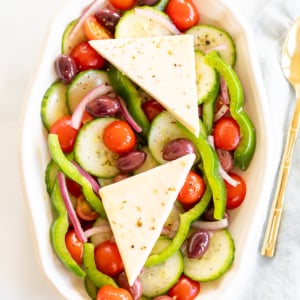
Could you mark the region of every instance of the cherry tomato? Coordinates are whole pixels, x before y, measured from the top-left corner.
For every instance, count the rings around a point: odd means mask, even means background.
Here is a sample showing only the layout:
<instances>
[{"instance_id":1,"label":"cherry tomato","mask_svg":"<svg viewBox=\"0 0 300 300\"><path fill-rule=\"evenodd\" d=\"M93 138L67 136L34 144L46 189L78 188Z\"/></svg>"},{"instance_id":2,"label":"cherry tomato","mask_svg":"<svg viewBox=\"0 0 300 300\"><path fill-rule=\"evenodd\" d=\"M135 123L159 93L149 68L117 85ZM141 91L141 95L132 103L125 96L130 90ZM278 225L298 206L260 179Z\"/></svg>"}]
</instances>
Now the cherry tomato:
<instances>
[{"instance_id":1,"label":"cherry tomato","mask_svg":"<svg viewBox=\"0 0 300 300\"><path fill-rule=\"evenodd\" d=\"M79 240L74 230L69 230L66 235L65 238L65 240L66 246L72 257L78 264L82 264L83 252L83 243L80 241Z\"/></svg>"},{"instance_id":2,"label":"cherry tomato","mask_svg":"<svg viewBox=\"0 0 300 300\"><path fill-rule=\"evenodd\" d=\"M246 184L243 178L237 174L233 173L229 173L230 176L237 182L237 186L233 186L228 183L225 181L226 188L227 192L227 203L226 205L227 209L232 209L236 208L241 205L241 204L245 199L247 187L246 189Z\"/></svg>"},{"instance_id":3,"label":"cherry tomato","mask_svg":"<svg viewBox=\"0 0 300 300\"><path fill-rule=\"evenodd\" d=\"M74 59L79 70L80 71L82 71L90 69L100 69L104 67L106 62L104 58L100 55L90 46L88 42L81 42L73 48L70 54L70 56Z\"/></svg>"},{"instance_id":4,"label":"cherry tomato","mask_svg":"<svg viewBox=\"0 0 300 300\"><path fill-rule=\"evenodd\" d=\"M63 152L67 153L72 151L74 146L75 141L78 133L78 130L74 129L71 125L71 116L64 116L53 124L50 129L50 133L58 135L58 139Z\"/></svg>"},{"instance_id":5,"label":"cherry tomato","mask_svg":"<svg viewBox=\"0 0 300 300\"><path fill-rule=\"evenodd\" d=\"M81 121L82 123L83 124L87 124L85 123L89 122L94 119L93 116L92 116L85 110L84 110Z\"/></svg>"},{"instance_id":6,"label":"cherry tomato","mask_svg":"<svg viewBox=\"0 0 300 300\"><path fill-rule=\"evenodd\" d=\"M66 182L67 188L70 194L75 197L77 198L78 197L82 194L82 189L81 185L80 185L74 181L67 177L66 178Z\"/></svg>"},{"instance_id":7,"label":"cherry tomato","mask_svg":"<svg viewBox=\"0 0 300 300\"><path fill-rule=\"evenodd\" d=\"M235 150L237 147L239 143L240 139L240 131L239 126L235 120L231 117L223 117L216 122L214 126L213 132L215 147L219 149L227 150L228 151Z\"/></svg>"},{"instance_id":8,"label":"cherry tomato","mask_svg":"<svg viewBox=\"0 0 300 300\"><path fill-rule=\"evenodd\" d=\"M120 120L118 120L111 123L104 129L103 138L104 143L107 147L109 149L114 152L119 153L124 153L130 151L135 146L136 142L136 137L133 130L132 129L127 122Z\"/></svg>"},{"instance_id":9,"label":"cherry tomato","mask_svg":"<svg viewBox=\"0 0 300 300\"><path fill-rule=\"evenodd\" d=\"M95 16L91 15L89 16L88 16L83 25L84 32L87 39L90 40L104 39L108 39L112 37L110 32L98 22Z\"/></svg>"},{"instance_id":10,"label":"cherry tomato","mask_svg":"<svg viewBox=\"0 0 300 300\"><path fill-rule=\"evenodd\" d=\"M169 16L175 25L179 30L184 31L188 29L197 24L198 24L199 20L199 13L196 6L195 5L192 0L170 0L167 6L166 11Z\"/></svg>"},{"instance_id":11,"label":"cherry tomato","mask_svg":"<svg viewBox=\"0 0 300 300\"><path fill-rule=\"evenodd\" d=\"M158 102L155 100L149 100L145 102L144 102L142 106L142 108L147 117L150 122L161 112L165 110L163 106Z\"/></svg>"},{"instance_id":12,"label":"cherry tomato","mask_svg":"<svg viewBox=\"0 0 300 300\"><path fill-rule=\"evenodd\" d=\"M205 183L203 179L200 175L193 171L190 171L186 179L184 184L179 193L177 198L181 203L189 205L194 204L199 201L199 200L202 196L205 190Z\"/></svg>"},{"instance_id":13,"label":"cherry tomato","mask_svg":"<svg viewBox=\"0 0 300 300\"><path fill-rule=\"evenodd\" d=\"M102 286L98 291L96 300L133 300L132 296L131 295L126 289L113 287L114 286L105 285L107 286Z\"/></svg>"},{"instance_id":14,"label":"cherry tomato","mask_svg":"<svg viewBox=\"0 0 300 300\"><path fill-rule=\"evenodd\" d=\"M175 285L169 290L168 295L174 299L179 300L193 300L199 294L200 290L200 283L193 280L183 275L182 275Z\"/></svg>"},{"instance_id":15,"label":"cherry tomato","mask_svg":"<svg viewBox=\"0 0 300 300\"><path fill-rule=\"evenodd\" d=\"M118 274L124 270L124 268L122 260L119 251L115 242L110 240L108 240L99 244L95 249L95 262L98 269L102 272L108 275L113 276L117 275Z\"/></svg>"},{"instance_id":16,"label":"cherry tomato","mask_svg":"<svg viewBox=\"0 0 300 300\"><path fill-rule=\"evenodd\" d=\"M134 0L109 0L110 4L116 8L122 10L127 10L133 7L134 6L136 1Z\"/></svg>"},{"instance_id":17,"label":"cherry tomato","mask_svg":"<svg viewBox=\"0 0 300 300\"><path fill-rule=\"evenodd\" d=\"M87 221L91 221L95 220L98 216L98 213L92 208L83 195L81 195L77 198L76 205L76 212L80 219Z\"/></svg>"}]
</instances>

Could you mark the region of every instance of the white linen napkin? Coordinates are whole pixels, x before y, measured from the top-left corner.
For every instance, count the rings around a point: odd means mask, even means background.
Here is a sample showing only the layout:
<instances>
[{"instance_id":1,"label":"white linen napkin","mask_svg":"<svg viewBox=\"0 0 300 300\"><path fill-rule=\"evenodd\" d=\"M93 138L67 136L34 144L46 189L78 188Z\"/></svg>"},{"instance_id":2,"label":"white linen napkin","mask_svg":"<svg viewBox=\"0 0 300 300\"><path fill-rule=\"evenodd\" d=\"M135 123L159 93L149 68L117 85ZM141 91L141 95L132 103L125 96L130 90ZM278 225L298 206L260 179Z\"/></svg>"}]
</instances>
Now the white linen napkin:
<instances>
[{"instance_id":1,"label":"white linen napkin","mask_svg":"<svg viewBox=\"0 0 300 300\"><path fill-rule=\"evenodd\" d=\"M300 261L300 201L299 196L300 192L299 177L297 173L300 168L300 142L298 138L295 150L286 196L284 212L278 239L275 257L271 258L261 256L259 253L264 236L266 224L262 225L261 239L257 255L255 271L251 276L241 300L272 299L279 300L300 299L300 281L299 277ZM295 93L284 77L281 69L280 62L282 47L283 42L288 31L293 22L300 14L300 0L275 0L269 2L263 11L256 17L251 25L254 33L262 73L273 121L273 131L269 133L275 136L274 163L276 165L275 169L278 171L283 148L291 116L295 102ZM277 175L275 176L274 189L276 182ZM272 197L269 200L271 206Z\"/></svg>"}]
</instances>

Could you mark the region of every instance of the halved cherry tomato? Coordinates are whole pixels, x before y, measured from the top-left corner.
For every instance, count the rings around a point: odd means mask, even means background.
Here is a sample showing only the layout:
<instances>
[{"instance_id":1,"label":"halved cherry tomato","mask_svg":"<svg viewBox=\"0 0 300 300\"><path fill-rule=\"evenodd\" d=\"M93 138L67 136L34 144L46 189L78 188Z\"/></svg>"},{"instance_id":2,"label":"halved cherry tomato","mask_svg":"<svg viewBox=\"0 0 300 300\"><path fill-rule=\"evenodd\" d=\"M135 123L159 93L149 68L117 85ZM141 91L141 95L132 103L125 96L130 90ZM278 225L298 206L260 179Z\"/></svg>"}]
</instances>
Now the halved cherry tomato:
<instances>
[{"instance_id":1,"label":"halved cherry tomato","mask_svg":"<svg viewBox=\"0 0 300 300\"><path fill-rule=\"evenodd\" d=\"M77 198L76 205L76 212L80 219L87 221L92 221L96 219L99 215L90 205L86 200L84 196L82 195L81 195Z\"/></svg>"},{"instance_id":2,"label":"halved cherry tomato","mask_svg":"<svg viewBox=\"0 0 300 300\"><path fill-rule=\"evenodd\" d=\"M176 284L169 290L168 295L174 299L179 300L193 300L199 294L200 290L200 283L193 280L183 275L182 275Z\"/></svg>"},{"instance_id":3,"label":"halved cherry tomato","mask_svg":"<svg viewBox=\"0 0 300 300\"><path fill-rule=\"evenodd\" d=\"M50 129L50 133L58 135L58 139L63 152L67 153L72 151L74 146L75 141L78 133L78 130L74 129L71 125L71 116L64 116L53 124Z\"/></svg>"},{"instance_id":4,"label":"halved cherry tomato","mask_svg":"<svg viewBox=\"0 0 300 300\"><path fill-rule=\"evenodd\" d=\"M136 1L134 0L109 0L110 4L116 8L122 10L127 10L133 7L134 6Z\"/></svg>"},{"instance_id":5,"label":"halved cherry tomato","mask_svg":"<svg viewBox=\"0 0 300 300\"><path fill-rule=\"evenodd\" d=\"M247 190L245 181L244 180L240 175L233 173L229 173L230 176L238 183L237 186L233 186L228 183L225 181L226 188L227 192L227 201L226 205L227 209L232 209L236 208L241 205L241 204L244 200L246 195L246 190Z\"/></svg>"},{"instance_id":6,"label":"halved cherry tomato","mask_svg":"<svg viewBox=\"0 0 300 300\"><path fill-rule=\"evenodd\" d=\"M104 58L100 55L90 46L88 42L81 42L73 48L70 54L70 56L74 59L79 70L80 71L82 71L90 69L100 69L104 67L106 62Z\"/></svg>"},{"instance_id":7,"label":"halved cherry tomato","mask_svg":"<svg viewBox=\"0 0 300 300\"><path fill-rule=\"evenodd\" d=\"M148 100L142 104L142 108L147 117L150 122L161 112L165 110L163 106L158 102L155 100Z\"/></svg>"},{"instance_id":8,"label":"halved cherry tomato","mask_svg":"<svg viewBox=\"0 0 300 300\"><path fill-rule=\"evenodd\" d=\"M235 120L231 117L223 117L216 122L214 126L213 132L215 147L219 149L227 150L228 151L235 150L237 147L239 143L240 139L240 131L239 126Z\"/></svg>"},{"instance_id":9,"label":"halved cherry tomato","mask_svg":"<svg viewBox=\"0 0 300 300\"><path fill-rule=\"evenodd\" d=\"M182 31L185 31L195 25L199 22L199 13L196 6L195 5L192 0L170 0L167 6L166 11L169 16L177 28Z\"/></svg>"},{"instance_id":10,"label":"halved cherry tomato","mask_svg":"<svg viewBox=\"0 0 300 300\"><path fill-rule=\"evenodd\" d=\"M124 153L130 151L135 146L136 142L136 137L133 130L127 122L120 120L118 120L111 123L104 129L103 138L104 143L108 149L109 149L114 152L119 153Z\"/></svg>"},{"instance_id":11,"label":"halved cherry tomato","mask_svg":"<svg viewBox=\"0 0 300 300\"><path fill-rule=\"evenodd\" d=\"M98 22L95 16L91 15L89 16L88 16L83 25L84 32L86 37L88 40L107 39L112 38L112 36L110 32Z\"/></svg>"},{"instance_id":12,"label":"halved cherry tomato","mask_svg":"<svg viewBox=\"0 0 300 300\"><path fill-rule=\"evenodd\" d=\"M126 289L113 287L114 286L105 285L107 286L102 286L98 291L97 295L96 300L133 300L132 296L131 295Z\"/></svg>"},{"instance_id":13,"label":"halved cherry tomato","mask_svg":"<svg viewBox=\"0 0 300 300\"><path fill-rule=\"evenodd\" d=\"M78 264L82 264L83 252L83 243L80 241L79 240L74 230L73 231L72 229L68 231L65 237L65 240L66 246L72 257Z\"/></svg>"},{"instance_id":14,"label":"halved cherry tomato","mask_svg":"<svg viewBox=\"0 0 300 300\"><path fill-rule=\"evenodd\" d=\"M179 201L184 204L189 205L196 204L202 196L205 190L206 185L203 179L200 175L193 171L190 171L185 181L185 182L178 195L178 201Z\"/></svg>"},{"instance_id":15,"label":"halved cherry tomato","mask_svg":"<svg viewBox=\"0 0 300 300\"><path fill-rule=\"evenodd\" d=\"M94 119L93 116L92 116L85 110L84 110L81 121L82 121L82 124L86 124L88 122L92 121Z\"/></svg>"},{"instance_id":16,"label":"halved cherry tomato","mask_svg":"<svg viewBox=\"0 0 300 300\"><path fill-rule=\"evenodd\" d=\"M75 197L77 198L78 197L82 194L82 189L81 185L67 177L66 178L66 182L67 188L70 194Z\"/></svg>"},{"instance_id":17,"label":"halved cherry tomato","mask_svg":"<svg viewBox=\"0 0 300 300\"><path fill-rule=\"evenodd\" d=\"M98 269L99 270L104 273L111 276L114 276L118 274L124 270L124 268L122 260L119 251L115 242L110 240L106 240L98 245L95 249L94 253L95 257L95 262Z\"/></svg>"}]
</instances>

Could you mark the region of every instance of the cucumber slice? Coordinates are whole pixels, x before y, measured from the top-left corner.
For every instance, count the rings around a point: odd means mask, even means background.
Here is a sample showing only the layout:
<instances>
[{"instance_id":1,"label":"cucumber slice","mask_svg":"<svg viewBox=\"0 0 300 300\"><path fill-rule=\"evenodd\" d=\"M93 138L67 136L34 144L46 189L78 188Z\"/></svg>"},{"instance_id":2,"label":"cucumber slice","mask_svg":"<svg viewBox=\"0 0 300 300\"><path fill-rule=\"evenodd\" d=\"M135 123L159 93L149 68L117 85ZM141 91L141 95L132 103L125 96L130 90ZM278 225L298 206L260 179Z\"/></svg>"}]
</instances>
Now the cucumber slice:
<instances>
[{"instance_id":1,"label":"cucumber slice","mask_svg":"<svg viewBox=\"0 0 300 300\"><path fill-rule=\"evenodd\" d=\"M51 159L47 165L45 173L45 178L46 188L49 195L50 196L51 196L53 189L57 176L59 169L58 165Z\"/></svg>"},{"instance_id":2,"label":"cucumber slice","mask_svg":"<svg viewBox=\"0 0 300 300\"><path fill-rule=\"evenodd\" d=\"M55 81L57 82L52 83L46 91L43 97L41 104L41 116L44 127L49 131L52 125L59 119L64 116L69 114L68 108L66 104L66 96L67 86L59 81Z\"/></svg>"},{"instance_id":3,"label":"cucumber slice","mask_svg":"<svg viewBox=\"0 0 300 300\"><path fill-rule=\"evenodd\" d=\"M74 151L75 159L86 171L95 176L107 178L108 177L112 177L120 173L116 166L115 162L118 156L117 154L109 150L105 145L102 138L105 127L109 124L118 119L112 118L99 118L85 124L80 130L77 137L74 147Z\"/></svg>"},{"instance_id":4,"label":"cucumber slice","mask_svg":"<svg viewBox=\"0 0 300 300\"><path fill-rule=\"evenodd\" d=\"M230 34L223 30L214 26L210 25L196 25L184 33L188 34L192 34L194 37L194 44L195 50L199 50L205 53L211 49L216 48L220 54L223 59L230 65L234 66L236 59L236 49L235 44ZM223 47L219 49L218 47Z\"/></svg>"},{"instance_id":5,"label":"cucumber slice","mask_svg":"<svg viewBox=\"0 0 300 300\"><path fill-rule=\"evenodd\" d=\"M143 146L141 150L145 152L147 155L146 159L142 166L141 166L137 169L134 171L134 175L141 173L156 167L159 165L155 159L153 157L150 152L148 147L147 146Z\"/></svg>"},{"instance_id":6,"label":"cucumber slice","mask_svg":"<svg viewBox=\"0 0 300 300\"><path fill-rule=\"evenodd\" d=\"M110 83L106 72L102 70L96 70L92 69L78 73L71 83L68 87L67 92L67 105L69 109L70 113L73 113L75 109L84 96L90 91L97 86L103 83L111 84Z\"/></svg>"},{"instance_id":7,"label":"cucumber slice","mask_svg":"<svg viewBox=\"0 0 300 300\"><path fill-rule=\"evenodd\" d=\"M95 247L101 243L107 240L108 240L112 239L113 235L112 231L107 231L109 232L103 232L95 234L92 236L91 237L91 241L94 245ZM110 226L108 220L100 217L94 222L93 227L100 226Z\"/></svg>"},{"instance_id":8,"label":"cucumber slice","mask_svg":"<svg viewBox=\"0 0 300 300\"><path fill-rule=\"evenodd\" d=\"M170 232L168 233L170 234L174 233L175 235L175 232L179 225L180 221L180 214L182 214L186 211L185 210L181 204L177 201L174 204L174 205L170 214L164 224L164 229L165 229Z\"/></svg>"},{"instance_id":9,"label":"cucumber slice","mask_svg":"<svg viewBox=\"0 0 300 300\"><path fill-rule=\"evenodd\" d=\"M166 163L167 161L163 159L162 153L165 145L170 141L177 138L187 138L183 131L176 125L176 120L168 111L163 111L152 121L151 126L149 131L148 140L149 150L154 159L160 164ZM195 163L198 160L199 156L196 152L197 159L196 157Z\"/></svg>"},{"instance_id":10,"label":"cucumber slice","mask_svg":"<svg viewBox=\"0 0 300 300\"><path fill-rule=\"evenodd\" d=\"M234 259L235 247L233 239L230 234L226 229L224 229L212 233L208 250L205 253L202 258L198 259L192 259L185 256L184 259L184 274L194 280L203 282L207 281L211 281L216 279L222 276L230 267Z\"/></svg>"},{"instance_id":11,"label":"cucumber slice","mask_svg":"<svg viewBox=\"0 0 300 300\"><path fill-rule=\"evenodd\" d=\"M165 293L176 283L182 273L183 269L183 257L181 252L177 251L168 259L164 263L147 268L144 268L140 276L143 288L143 295L147 297L152 298ZM152 250L151 254L155 254L160 252L168 246L172 242L166 238L160 238L156 243Z\"/></svg>"},{"instance_id":12,"label":"cucumber slice","mask_svg":"<svg viewBox=\"0 0 300 300\"><path fill-rule=\"evenodd\" d=\"M218 74L214 68L212 68L206 64L205 65L204 58L204 54L200 51L196 50L195 53L196 78L197 91L198 103L199 104L212 100L214 100L216 93L219 87L219 78Z\"/></svg>"},{"instance_id":13,"label":"cucumber slice","mask_svg":"<svg viewBox=\"0 0 300 300\"><path fill-rule=\"evenodd\" d=\"M132 9L124 13L116 27L115 34L115 38L139 38L155 36L172 35L172 33L167 27L160 23L152 19L147 16L141 15L136 13L134 9ZM160 14L164 18L166 18L166 20L170 20L167 14L159 10L149 6L138 7L139 9L147 11L147 9L151 15L151 13Z\"/></svg>"},{"instance_id":14,"label":"cucumber slice","mask_svg":"<svg viewBox=\"0 0 300 300\"><path fill-rule=\"evenodd\" d=\"M75 36L73 36L70 40L69 35L70 33L79 20L77 19L73 20L66 26L62 36L61 51L64 54L68 55L76 45L82 42L87 40L82 26L78 31Z\"/></svg>"}]
</instances>

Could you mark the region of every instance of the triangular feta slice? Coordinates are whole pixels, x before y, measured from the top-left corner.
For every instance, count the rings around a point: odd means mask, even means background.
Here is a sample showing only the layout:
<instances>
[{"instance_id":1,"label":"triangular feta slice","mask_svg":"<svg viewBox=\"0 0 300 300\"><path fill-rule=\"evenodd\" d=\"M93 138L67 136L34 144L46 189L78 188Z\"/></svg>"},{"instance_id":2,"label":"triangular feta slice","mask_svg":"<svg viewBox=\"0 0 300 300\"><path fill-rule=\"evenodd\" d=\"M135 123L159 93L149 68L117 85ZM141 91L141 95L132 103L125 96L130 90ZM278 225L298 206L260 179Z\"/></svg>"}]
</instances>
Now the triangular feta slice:
<instances>
[{"instance_id":1,"label":"triangular feta slice","mask_svg":"<svg viewBox=\"0 0 300 300\"><path fill-rule=\"evenodd\" d=\"M159 237L165 222L169 215L179 192L184 183L188 173L192 166L195 159L195 154L189 154L170 162L116 183L101 188L99 192L121 256L124 264L124 268L130 285L132 285L140 273L154 245Z\"/></svg>"},{"instance_id":2,"label":"triangular feta slice","mask_svg":"<svg viewBox=\"0 0 300 300\"><path fill-rule=\"evenodd\" d=\"M194 45L192 35L175 35L173 36L168 36L137 38L96 40L90 41L90 45L107 60L159 102L179 121L198 137L199 131L199 126L197 96Z\"/></svg>"}]
</instances>

